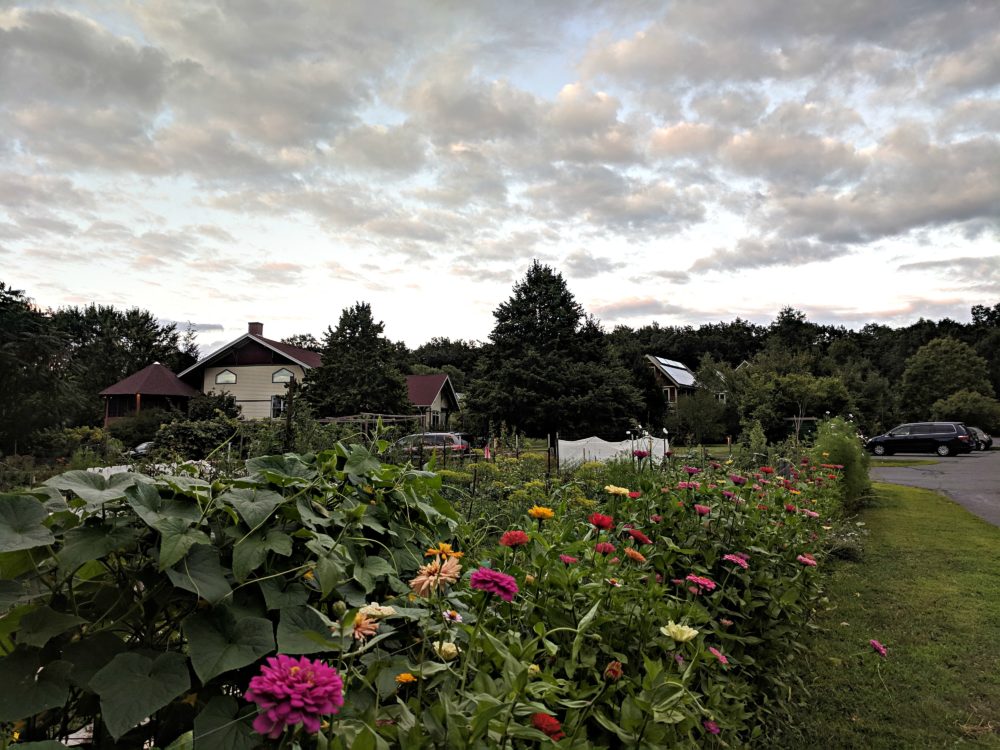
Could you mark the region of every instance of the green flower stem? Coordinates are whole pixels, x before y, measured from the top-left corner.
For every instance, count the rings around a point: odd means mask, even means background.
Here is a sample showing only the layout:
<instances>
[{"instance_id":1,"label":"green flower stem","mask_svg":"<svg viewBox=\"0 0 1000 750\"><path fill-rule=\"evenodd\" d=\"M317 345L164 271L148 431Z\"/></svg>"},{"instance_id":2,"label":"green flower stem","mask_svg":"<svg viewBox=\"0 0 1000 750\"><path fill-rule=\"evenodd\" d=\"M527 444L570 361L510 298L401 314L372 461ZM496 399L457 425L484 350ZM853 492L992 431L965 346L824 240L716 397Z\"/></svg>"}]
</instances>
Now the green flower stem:
<instances>
[{"instance_id":1,"label":"green flower stem","mask_svg":"<svg viewBox=\"0 0 1000 750\"><path fill-rule=\"evenodd\" d=\"M474 648L481 625L486 606L490 595L488 593L484 593L482 601L478 609L476 621L469 641L467 654L463 663L463 667L459 689L460 695L464 690L467 678L469 663L473 656Z\"/></svg>"}]
</instances>

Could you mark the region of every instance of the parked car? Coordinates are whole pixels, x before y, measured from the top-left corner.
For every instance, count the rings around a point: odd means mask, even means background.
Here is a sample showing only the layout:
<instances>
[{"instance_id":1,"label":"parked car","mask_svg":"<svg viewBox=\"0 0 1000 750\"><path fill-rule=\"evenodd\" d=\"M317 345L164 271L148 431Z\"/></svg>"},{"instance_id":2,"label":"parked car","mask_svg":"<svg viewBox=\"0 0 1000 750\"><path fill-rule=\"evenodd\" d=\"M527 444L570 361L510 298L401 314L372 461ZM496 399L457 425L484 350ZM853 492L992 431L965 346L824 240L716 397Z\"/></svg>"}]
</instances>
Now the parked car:
<instances>
[{"instance_id":1,"label":"parked car","mask_svg":"<svg viewBox=\"0 0 1000 750\"><path fill-rule=\"evenodd\" d=\"M148 455L153 447L154 443L150 441L148 442L143 442L126 452L126 456L133 458L140 458Z\"/></svg>"},{"instance_id":2,"label":"parked car","mask_svg":"<svg viewBox=\"0 0 1000 750\"><path fill-rule=\"evenodd\" d=\"M411 456L429 453L446 451L450 454L468 454L470 450L470 443L457 433L443 432L428 432L405 436L393 444L392 451L398 455Z\"/></svg>"},{"instance_id":3,"label":"parked car","mask_svg":"<svg viewBox=\"0 0 1000 750\"><path fill-rule=\"evenodd\" d=\"M962 422L919 422L899 425L885 434L873 437L866 444L866 448L872 453L879 456L902 452L936 453L941 456L948 456L960 453L968 453L973 450L974 440L968 428Z\"/></svg>"},{"instance_id":4,"label":"parked car","mask_svg":"<svg viewBox=\"0 0 1000 750\"><path fill-rule=\"evenodd\" d=\"M970 426L968 428L975 440L975 450L982 451L991 450L993 443L992 437L981 428Z\"/></svg>"}]
</instances>

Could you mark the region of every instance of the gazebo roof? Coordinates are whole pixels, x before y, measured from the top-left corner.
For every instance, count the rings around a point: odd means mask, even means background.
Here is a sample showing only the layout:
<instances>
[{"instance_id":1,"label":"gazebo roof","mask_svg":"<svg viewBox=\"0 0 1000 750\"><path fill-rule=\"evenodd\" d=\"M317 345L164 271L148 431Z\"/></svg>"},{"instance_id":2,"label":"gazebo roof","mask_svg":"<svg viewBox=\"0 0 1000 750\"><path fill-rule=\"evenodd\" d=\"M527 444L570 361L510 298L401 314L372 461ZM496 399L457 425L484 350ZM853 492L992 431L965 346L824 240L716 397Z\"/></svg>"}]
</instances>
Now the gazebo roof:
<instances>
[{"instance_id":1,"label":"gazebo roof","mask_svg":"<svg viewBox=\"0 0 1000 750\"><path fill-rule=\"evenodd\" d=\"M101 396L124 395L132 395L136 394L168 396L191 397L199 395L199 391L183 382L168 368L158 363L154 363L99 392Z\"/></svg>"}]
</instances>

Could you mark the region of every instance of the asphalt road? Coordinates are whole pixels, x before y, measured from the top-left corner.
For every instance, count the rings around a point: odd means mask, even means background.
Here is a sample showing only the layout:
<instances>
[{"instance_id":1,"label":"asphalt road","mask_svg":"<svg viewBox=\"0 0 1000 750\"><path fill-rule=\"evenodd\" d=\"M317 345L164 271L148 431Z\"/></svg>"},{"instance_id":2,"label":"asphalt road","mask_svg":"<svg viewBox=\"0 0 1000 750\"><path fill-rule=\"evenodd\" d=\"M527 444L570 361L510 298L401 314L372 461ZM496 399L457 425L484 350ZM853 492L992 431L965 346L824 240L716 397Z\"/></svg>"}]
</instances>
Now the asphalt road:
<instances>
[{"instance_id":1,"label":"asphalt road","mask_svg":"<svg viewBox=\"0 0 1000 750\"><path fill-rule=\"evenodd\" d=\"M930 465L871 468L870 475L874 481L924 488L936 491L949 497L975 515L995 525L1000 526L1000 449L942 458L920 454L897 454L884 460L889 461L896 460L933 459L937 463Z\"/></svg>"}]
</instances>

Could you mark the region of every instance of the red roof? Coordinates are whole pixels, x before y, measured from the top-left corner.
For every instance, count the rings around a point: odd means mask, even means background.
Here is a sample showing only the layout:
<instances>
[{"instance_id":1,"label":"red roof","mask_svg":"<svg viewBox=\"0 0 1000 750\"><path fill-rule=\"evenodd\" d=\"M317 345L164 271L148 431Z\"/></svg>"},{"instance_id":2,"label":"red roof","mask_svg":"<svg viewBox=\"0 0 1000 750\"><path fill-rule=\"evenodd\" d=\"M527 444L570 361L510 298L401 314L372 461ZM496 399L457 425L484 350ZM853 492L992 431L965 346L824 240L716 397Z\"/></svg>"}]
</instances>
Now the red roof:
<instances>
[{"instance_id":1,"label":"red roof","mask_svg":"<svg viewBox=\"0 0 1000 750\"><path fill-rule=\"evenodd\" d=\"M446 383L450 382L447 374L429 374L427 375L407 375L407 381L408 395L409 399L415 406L422 407L430 406Z\"/></svg>"},{"instance_id":2,"label":"red roof","mask_svg":"<svg viewBox=\"0 0 1000 750\"><path fill-rule=\"evenodd\" d=\"M191 397L199 395L199 391L183 382L168 368L158 363L154 363L131 375L100 392L101 396L120 395L132 395L136 394Z\"/></svg>"},{"instance_id":3,"label":"red roof","mask_svg":"<svg viewBox=\"0 0 1000 750\"><path fill-rule=\"evenodd\" d=\"M261 341L278 350L284 354L303 363L311 368L319 368L323 362L320 354L314 351L294 346L281 342L254 335L253 337Z\"/></svg>"}]
</instances>

